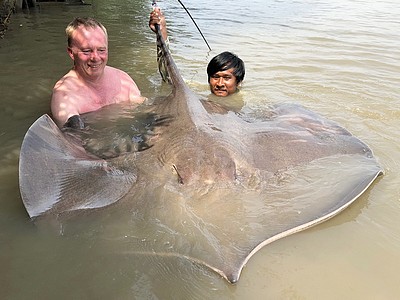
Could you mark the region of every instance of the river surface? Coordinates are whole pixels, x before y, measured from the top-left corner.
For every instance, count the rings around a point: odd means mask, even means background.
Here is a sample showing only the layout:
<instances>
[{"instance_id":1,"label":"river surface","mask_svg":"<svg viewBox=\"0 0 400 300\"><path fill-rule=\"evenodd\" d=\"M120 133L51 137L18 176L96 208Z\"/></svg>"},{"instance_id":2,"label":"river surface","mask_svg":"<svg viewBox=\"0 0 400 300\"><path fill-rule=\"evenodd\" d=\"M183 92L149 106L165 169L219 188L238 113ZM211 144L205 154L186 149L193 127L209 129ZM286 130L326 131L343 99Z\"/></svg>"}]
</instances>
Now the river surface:
<instances>
[{"instance_id":1,"label":"river surface","mask_svg":"<svg viewBox=\"0 0 400 300\"><path fill-rule=\"evenodd\" d=\"M177 1L158 1L159 6L164 9L168 24L171 50L183 76L193 90L205 96L209 94L205 69L209 59L223 50L233 51L246 62L246 76L240 94L246 111L256 112L271 104L287 102L300 104L339 123L370 146L385 172L362 197L338 216L318 226L275 242L265 247L249 260L237 285L231 285L215 273L181 260L146 265L146 261L132 263L129 256L108 256L101 249L104 245L86 233L62 236L38 230L30 220L22 204L18 184L18 169L19 151L25 132L38 117L48 112L52 86L72 66L66 51L64 28L76 15L96 16L108 29L110 52L109 64L124 70L132 76L145 96L151 98L163 92L156 64L154 36L147 26L151 2L136 0L93 0L91 6L68 6L61 3L41 4L38 8L13 15L9 30L0 42L0 91L0 299L355 299L397 299L400 294L399 276L400 262L400 94L400 6L397 0L279 0L184 1L213 50L208 49L192 22Z\"/></svg>"}]
</instances>

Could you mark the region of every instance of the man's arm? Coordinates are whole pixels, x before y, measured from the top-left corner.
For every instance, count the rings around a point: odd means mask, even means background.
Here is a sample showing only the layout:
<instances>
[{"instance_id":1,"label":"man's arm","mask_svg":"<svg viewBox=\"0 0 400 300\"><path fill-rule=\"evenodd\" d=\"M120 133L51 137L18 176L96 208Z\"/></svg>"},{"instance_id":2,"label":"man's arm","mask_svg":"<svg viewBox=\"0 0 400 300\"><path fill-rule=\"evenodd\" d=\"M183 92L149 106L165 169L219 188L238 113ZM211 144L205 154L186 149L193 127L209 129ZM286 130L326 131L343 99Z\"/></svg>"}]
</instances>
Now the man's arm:
<instances>
[{"instance_id":1,"label":"man's arm","mask_svg":"<svg viewBox=\"0 0 400 300\"><path fill-rule=\"evenodd\" d=\"M63 125L63 128L82 129L86 128L85 127L85 125L83 121L79 115L75 115L71 117L70 117L67 122Z\"/></svg>"},{"instance_id":2,"label":"man's arm","mask_svg":"<svg viewBox=\"0 0 400 300\"><path fill-rule=\"evenodd\" d=\"M51 102L51 107L52 115L53 119L57 125L61 128L72 116L79 115L79 113L76 108L70 102L69 97L65 91L62 84L62 79L54 86Z\"/></svg>"},{"instance_id":3,"label":"man's arm","mask_svg":"<svg viewBox=\"0 0 400 300\"><path fill-rule=\"evenodd\" d=\"M126 73L126 72L119 69L112 68L116 77L117 75L119 79L121 84L121 88L125 91L126 91L128 95L128 99L130 103L140 104L141 103L145 100L145 97L142 97L139 89L137 85L130 75ZM127 100L127 98L122 99L119 97L120 100L116 102L122 102Z\"/></svg>"},{"instance_id":4,"label":"man's arm","mask_svg":"<svg viewBox=\"0 0 400 300\"><path fill-rule=\"evenodd\" d=\"M153 9L153 10L150 14L149 26L153 32L156 32L155 25L156 24L158 24L161 31L161 33L165 41L167 41L168 37L166 22L165 16L164 16L160 8L157 7Z\"/></svg>"},{"instance_id":5,"label":"man's arm","mask_svg":"<svg viewBox=\"0 0 400 300\"><path fill-rule=\"evenodd\" d=\"M169 42L165 17L162 12L160 8L157 7L153 9L153 10L150 14L149 26L153 32L156 32L155 26L157 23L160 29L161 33L161 34L168 48L169 48ZM158 68L163 81L168 82L170 82L170 79L162 53L162 49L159 41L157 39L157 58Z\"/></svg>"}]
</instances>

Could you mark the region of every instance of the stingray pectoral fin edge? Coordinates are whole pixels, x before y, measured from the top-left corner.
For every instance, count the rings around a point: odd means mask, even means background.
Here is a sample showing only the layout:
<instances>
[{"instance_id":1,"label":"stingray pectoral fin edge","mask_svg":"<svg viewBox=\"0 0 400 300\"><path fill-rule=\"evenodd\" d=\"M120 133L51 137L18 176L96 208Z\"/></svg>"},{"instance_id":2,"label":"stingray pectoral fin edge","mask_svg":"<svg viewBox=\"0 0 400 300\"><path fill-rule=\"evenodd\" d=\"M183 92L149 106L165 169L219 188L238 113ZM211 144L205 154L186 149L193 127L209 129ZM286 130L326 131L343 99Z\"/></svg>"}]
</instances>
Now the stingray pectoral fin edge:
<instances>
[{"instance_id":1,"label":"stingray pectoral fin edge","mask_svg":"<svg viewBox=\"0 0 400 300\"><path fill-rule=\"evenodd\" d=\"M224 277L229 283L235 283L238 281L244 267L251 257L263 247L275 241L290 235L304 230L319 224L335 216L344 210L362 195L372 184L376 180L378 176L383 175L382 169L377 165L375 170L371 170L369 174L364 174L363 178L358 182L341 202L333 206L320 215L320 217L316 217L309 221L292 228L279 233L259 243L236 267L232 266L227 270L219 270L211 266L212 269Z\"/></svg>"},{"instance_id":2,"label":"stingray pectoral fin edge","mask_svg":"<svg viewBox=\"0 0 400 300\"><path fill-rule=\"evenodd\" d=\"M21 148L19 166L19 181L20 191L23 203L28 213L31 218L39 216L45 213L58 213L66 211L104 207L117 201L127 193L136 179L136 174L132 168L121 167L114 164L112 160L106 161L88 153L81 145L67 138L48 115L43 115L34 122L28 130L24 138Z\"/></svg>"},{"instance_id":3,"label":"stingray pectoral fin edge","mask_svg":"<svg viewBox=\"0 0 400 300\"><path fill-rule=\"evenodd\" d=\"M308 218L298 222L288 218L289 223L297 224L292 226L287 227L288 229L272 233L268 233L269 228L265 228L266 232L265 239L259 240L249 252L240 254L234 256L233 260L229 261L220 261L216 263L209 260L202 256L198 256L191 254L184 254L176 252L153 251L130 251L123 254L166 257L187 259L191 262L203 267L206 267L218 274L232 285L238 282L243 269L252 256L256 254L263 247L275 241L293 234L307 229L328 220L343 211L361 196L383 172L380 166L376 165L376 167L372 167L368 172L362 174L361 178L345 192L346 196L339 201L334 203L317 215L313 215ZM277 220L271 220L271 222L277 222Z\"/></svg>"}]
</instances>

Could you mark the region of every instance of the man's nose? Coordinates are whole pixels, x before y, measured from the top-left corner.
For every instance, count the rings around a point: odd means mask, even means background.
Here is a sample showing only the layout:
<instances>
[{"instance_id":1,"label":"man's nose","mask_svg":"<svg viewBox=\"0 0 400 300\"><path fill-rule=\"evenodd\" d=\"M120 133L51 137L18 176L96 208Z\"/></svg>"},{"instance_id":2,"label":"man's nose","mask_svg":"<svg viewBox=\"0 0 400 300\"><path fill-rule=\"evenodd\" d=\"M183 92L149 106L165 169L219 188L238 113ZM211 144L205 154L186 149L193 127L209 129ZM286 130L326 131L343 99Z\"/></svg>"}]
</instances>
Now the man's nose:
<instances>
[{"instance_id":1,"label":"man's nose","mask_svg":"<svg viewBox=\"0 0 400 300\"><path fill-rule=\"evenodd\" d=\"M99 54L97 50L95 50L91 52L91 58L90 56L91 60L95 60L99 58Z\"/></svg>"},{"instance_id":2,"label":"man's nose","mask_svg":"<svg viewBox=\"0 0 400 300\"><path fill-rule=\"evenodd\" d=\"M222 77L220 77L217 82L217 85L220 86L224 85L224 78Z\"/></svg>"}]
</instances>

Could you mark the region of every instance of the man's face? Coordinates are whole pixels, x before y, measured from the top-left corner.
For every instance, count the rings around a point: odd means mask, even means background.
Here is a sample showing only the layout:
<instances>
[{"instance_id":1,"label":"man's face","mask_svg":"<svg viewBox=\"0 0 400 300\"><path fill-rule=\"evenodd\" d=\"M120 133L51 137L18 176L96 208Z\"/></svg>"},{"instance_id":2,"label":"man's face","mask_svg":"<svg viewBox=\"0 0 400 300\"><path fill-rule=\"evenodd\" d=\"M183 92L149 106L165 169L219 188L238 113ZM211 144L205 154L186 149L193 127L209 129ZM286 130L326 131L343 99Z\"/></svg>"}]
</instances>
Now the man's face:
<instances>
[{"instance_id":1,"label":"man's face","mask_svg":"<svg viewBox=\"0 0 400 300\"><path fill-rule=\"evenodd\" d=\"M81 26L73 33L71 46L68 48L68 52L71 58L74 62L74 68L79 75L89 80L96 79L102 75L108 59L107 37L100 27L92 28L86 28Z\"/></svg>"},{"instance_id":2,"label":"man's face","mask_svg":"<svg viewBox=\"0 0 400 300\"><path fill-rule=\"evenodd\" d=\"M233 68L224 71L220 71L211 76L209 82L211 92L217 96L225 97L236 92L238 84L236 78L233 74Z\"/></svg>"}]
</instances>

